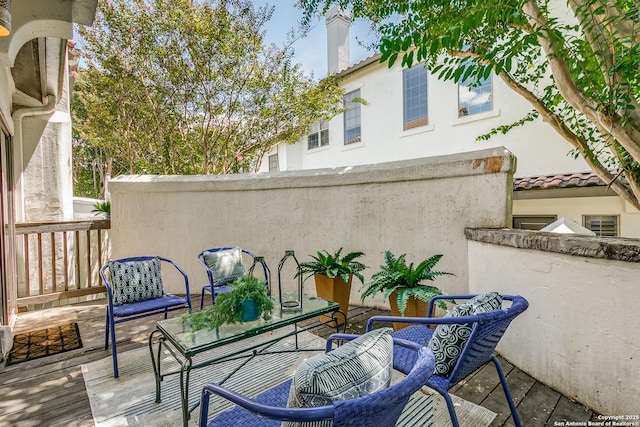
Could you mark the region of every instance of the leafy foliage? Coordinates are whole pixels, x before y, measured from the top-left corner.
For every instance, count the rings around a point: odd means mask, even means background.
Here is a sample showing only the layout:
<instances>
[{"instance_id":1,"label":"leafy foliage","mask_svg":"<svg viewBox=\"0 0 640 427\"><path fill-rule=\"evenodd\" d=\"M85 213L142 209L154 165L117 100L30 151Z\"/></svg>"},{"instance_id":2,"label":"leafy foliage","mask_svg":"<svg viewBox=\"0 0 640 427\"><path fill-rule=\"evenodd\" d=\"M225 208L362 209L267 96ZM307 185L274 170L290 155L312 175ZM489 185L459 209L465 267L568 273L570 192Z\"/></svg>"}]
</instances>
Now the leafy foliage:
<instances>
[{"instance_id":1,"label":"leafy foliage","mask_svg":"<svg viewBox=\"0 0 640 427\"><path fill-rule=\"evenodd\" d=\"M274 300L267 294L267 290L263 282L251 275L247 275L239 278L230 285L231 289L229 292L220 294L215 298L215 304L199 312L190 313L183 316L183 323L191 326L194 331L202 329L214 329L226 323L237 323L241 321L242 307L242 301L252 299L256 301L258 305L258 310L265 321L271 318L274 306Z\"/></svg>"},{"instance_id":2,"label":"leafy foliage","mask_svg":"<svg viewBox=\"0 0 640 427\"><path fill-rule=\"evenodd\" d=\"M419 62L440 79L458 82L470 79L476 84L494 73L509 87L532 105L532 112L512 124L505 124L478 138L483 139L540 118L554 128L588 164L595 173L623 198L640 210L640 3L635 0L568 0L564 2L547 0L435 0L413 1L359 0L300 0L307 23L318 9L326 10L335 3L352 10L354 18L368 19L373 29L379 33L381 60L391 66L398 61L407 68Z\"/></svg>"},{"instance_id":3,"label":"leafy foliage","mask_svg":"<svg viewBox=\"0 0 640 427\"><path fill-rule=\"evenodd\" d=\"M397 302L400 313L404 315L408 299L412 296L427 303L435 296L445 294L438 288L421 282L426 281L433 281L440 275L454 275L451 273L432 270L443 256L439 254L422 261L414 268L414 263L406 264L406 254L402 254L396 257L391 251L385 251L384 256L385 263L380 266L380 270L372 276L371 280L362 286L363 291L361 297L362 302L367 297L372 297L380 292L386 300L395 290L397 294ZM445 310L448 309L443 301L437 301L439 306Z\"/></svg>"},{"instance_id":4,"label":"leafy foliage","mask_svg":"<svg viewBox=\"0 0 640 427\"><path fill-rule=\"evenodd\" d=\"M364 282L364 277L360 272L364 270L366 266L355 259L365 255L363 252L351 252L341 257L342 247L332 254L325 250L317 252L316 256L310 255L313 261L309 261L300 263L301 268L299 274L307 274L306 279L315 274L319 274L324 275L330 278L334 278L340 276L347 283L351 274L358 278L362 282Z\"/></svg>"},{"instance_id":5,"label":"leafy foliage","mask_svg":"<svg viewBox=\"0 0 640 427\"><path fill-rule=\"evenodd\" d=\"M88 179L96 162L114 176L121 174L217 174L255 171L265 153L278 143L295 143L305 135L312 124L329 118L341 111L342 91L333 77L317 81L302 72L300 65L292 63L293 52L290 45L278 46L264 43L264 25L271 17L274 8L255 8L249 0L100 0L95 23L91 28L78 28L84 50L72 100L77 154L83 160L75 166L83 169L85 174L77 173L77 178Z\"/></svg>"},{"instance_id":6,"label":"leafy foliage","mask_svg":"<svg viewBox=\"0 0 640 427\"><path fill-rule=\"evenodd\" d=\"M95 212L96 214L101 213L106 213L110 214L111 206L111 202L108 198L108 200L100 201L95 203L92 212Z\"/></svg>"}]
</instances>

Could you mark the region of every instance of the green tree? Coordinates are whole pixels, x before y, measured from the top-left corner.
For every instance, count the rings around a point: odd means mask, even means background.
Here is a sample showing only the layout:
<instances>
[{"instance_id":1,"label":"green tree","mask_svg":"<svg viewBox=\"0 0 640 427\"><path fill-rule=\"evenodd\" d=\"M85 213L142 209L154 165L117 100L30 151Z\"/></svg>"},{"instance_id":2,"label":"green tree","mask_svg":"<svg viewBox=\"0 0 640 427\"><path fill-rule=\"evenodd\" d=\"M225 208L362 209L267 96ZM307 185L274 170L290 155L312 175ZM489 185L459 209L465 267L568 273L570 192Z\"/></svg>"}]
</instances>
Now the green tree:
<instances>
[{"instance_id":1,"label":"green tree","mask_svg":"<svg viewBox=\"0 0 640 427\"><path fill-rule=\"evenodd\" d=\"M470 79L478 83L493 71L512 89L532 104L532 111L516 123L506 124L477 139L485 139L498 132L502 133L540 117L573 146L574 155L583 157L595 173L623 198L640 209L640 26L640 4L634 0L400 0L299 0L308 23L317 9L326 10L335 3L352 10L354 16L370 20L372 28L379 32L381 59L391 66L399 59L404 67L421 62L440 79L458 82Z\"/></svg>"},{"instance_id":2,"label":"green tree","mask_svg":"<svg viewBox=\"0 0 640 427\"><path fill-rule=\"evenodd\" d=\"M100 0L96 20L92 28L79 28L84 52L84 66L79 70L74 92L73 108L78 150L88 155L83 164L87 168L92 154L103 164L112 165L111 174L214 174L255 171L267 151L278 143L294 143L302 138L314 122L332 117L340 111L343 92L332 77L318 81L302 72L300 66L292 63L293 49L289 46L265 45L263 25L271 18L273 8L255 8L248 0Z\"/></svg>"}]
</instances>

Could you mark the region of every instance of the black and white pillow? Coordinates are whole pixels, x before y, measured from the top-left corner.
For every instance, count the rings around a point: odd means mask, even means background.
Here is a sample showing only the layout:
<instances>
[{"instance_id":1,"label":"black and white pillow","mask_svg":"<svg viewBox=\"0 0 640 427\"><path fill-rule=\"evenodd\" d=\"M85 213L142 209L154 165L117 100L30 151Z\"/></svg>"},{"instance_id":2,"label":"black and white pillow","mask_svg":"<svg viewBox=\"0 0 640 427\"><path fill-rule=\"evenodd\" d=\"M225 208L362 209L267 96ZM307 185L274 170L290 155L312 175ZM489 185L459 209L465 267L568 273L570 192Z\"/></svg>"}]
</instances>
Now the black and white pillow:
<instances>
[{"instance_id":1,"label":"black and white pillow","mask_svg":"<svg viewBox=\"0 0 640 427\"><path fill-rule=\"evenodd\" d=\"M467 324L442 324L437 326L427 346L433 350L435 358L435 369L434 374L442 376L449 376L451 372L454 368L465 345L471 333L471 326ZM480 313L489 312L501 308L502 304L502 296L496 292L491 292L479 295L470 300L451 309L444 317L448 318L474 315Z\"/></svg>"},{"instance_id":2,"label":"black and white pillow","mask_svg":"<svg viewBox=\"0 0 640 427\"><path fill-rule=\"evenodd\" d=\"M236 247L231 249L212 252L204 252L203 257L205 263L212 273L214 280L219 281L228 282L232 281L245 274L245 271L242 259L242 251L240 247Z\"/></svg>"},{"instance_id":3,"label":"black and white pillow","mask_svg":"<svg viewBox=\"0 0 640 427\"><path fill-rule=\"evenodd\" d=\"M315 407L331 405L333 401L354 399L386 388L390 385L393 365L393 342L390 328L384 328L371 331L339 347L328 353L314 356L307 359L298 366L293 377L287 407ZM327 427L332 424L329 420L319 422L282 422L283 427Z\"/></svg>"},{"instance_id":4,"label":"black and white pillow","mask_svg":"<svg viewBox=\"0 0 640 427\"><path fill-rule=\"evenodd\" d=\"M119 305L142 301L159 298L164 295L160 267L161 261L157 257L149 260L127 261L123 262L117 261L113 261L109 262L109 271L111 278L114 305Z\"/></svg>"}]
</instances>

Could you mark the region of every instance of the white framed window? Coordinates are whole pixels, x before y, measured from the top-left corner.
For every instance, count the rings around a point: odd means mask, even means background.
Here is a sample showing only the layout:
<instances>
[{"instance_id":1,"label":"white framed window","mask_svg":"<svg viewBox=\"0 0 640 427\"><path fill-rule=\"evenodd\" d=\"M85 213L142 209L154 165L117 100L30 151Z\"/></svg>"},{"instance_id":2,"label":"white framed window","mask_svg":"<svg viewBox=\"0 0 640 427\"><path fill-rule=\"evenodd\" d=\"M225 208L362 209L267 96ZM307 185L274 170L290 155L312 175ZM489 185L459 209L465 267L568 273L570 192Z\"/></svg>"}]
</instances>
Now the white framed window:
<instances>
[{"instance_id":1,"label":"white framed window","mask_svg":"<svg viewBox=\"0 0 640 427\"><path fill-rule=\"evenodd\" d=\"M599 237L615 237L619 236L619 218L615 215L583 215L583 226L592 231Z\"/></svg>"},{"instance_id":2,"label":"white framed window","mask_svg":"<svg viewBox=\"0 0 640 427\"><path fill-rule=\"evenodd\" d=\"M268 156L268 160L269 172L275 172L279 171L279 160L277 152L276 154L270 155Z\"/></svg>"},{"instance_id":3,"label":"white framed window","mask_svg":"<svg viewBox=\"0 0 640 427\"><path fill-rule=\"evenodd\" d=\"M329 123L326 121L322 121L313 125L308 136L308 144L307 148L310 150L329 145Z\"/></svg>"},{"instance_id":4,"label":"white framed window","mask_svg":"<svg viewBox=\"0 0 640 427\"><path fill-rule=\"evenodd\" d=\"M411 68L403 70L403 129L406 130L427 125L428 123L428 108L427 73L426 69L420 64Z\"/></svg>"},{"instance_id":5,"label":"white framed window","mask_svg":"<svg viewBox=\"0 0 640 427\"><path fill-rule=\"evenodd\" d=\"M458 116L462 117L490 111L493 109L492 100L492 75L487 78L481 80L478 85L471 77L458 83Z\"/></svg>"},{"instance_id":6,"label":"white framed window","mask_svg":"<svg viewBox=\"0 0 640 427\"><path fill-rule=\"evenodd\" d=\"M514 215L512 219L512 229L536 230L536 231L541 229L557 220L557 215Z\"/></svg>"},{"instance_id":7,"label":"white framed window","mask_svg":"<svg viewBox=\"0 0 640 427\"><path fill-rule=\"evenodd\" d=\"M345 110L343 114L344 120L344 145L356 143L361 141L361 106L360 102L353 102L353 100L360 97L360 89L347 93L344 97L344 101L343 105Z\"/></svg>"}]
</instances>

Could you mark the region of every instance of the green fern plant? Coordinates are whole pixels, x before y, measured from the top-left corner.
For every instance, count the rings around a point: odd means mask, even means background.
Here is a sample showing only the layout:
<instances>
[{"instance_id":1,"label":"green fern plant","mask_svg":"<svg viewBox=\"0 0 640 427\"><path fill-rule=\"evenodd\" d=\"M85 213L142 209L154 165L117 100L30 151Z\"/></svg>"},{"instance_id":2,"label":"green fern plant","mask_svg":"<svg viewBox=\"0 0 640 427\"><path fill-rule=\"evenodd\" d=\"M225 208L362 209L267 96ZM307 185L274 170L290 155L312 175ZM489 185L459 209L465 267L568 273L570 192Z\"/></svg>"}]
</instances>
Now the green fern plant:
<instances>
[{"instance_id":1,"label":"green fern plant","mask_svg":"<svg viewBox=\"0 0 640 427\"><path fill-rule=\"evenodd\" d=\"M380 271L374 274L369 282L363 285L361 298L362 302L367 297L372 297L380 292L386 300L395 290L397 294L397 303L400 313L404 315L406 308L407 302L411 296L428 303L434 296L446 294L437 287L425 284L424 281L434 281L438 276L454 274L441 271L432 270L444 255L435 255L419 263L414 269L414 263L406 264L406 254L402 254L396 257L391 251L385 251L384 257L385 263L380 266ZM438 306L446 310L448 306L442 301L437 301Z\"/></svg>"},{"instance_id":2,"label":"green fern plant","mask_svg":"<svg viewBox=\"0 0 640 427\"><path fill-rule=\"evenodd\" d=\"M300 263L300 270L296 276L305 275L304 280L315 274L319 274L324 275L330 278L334 278L340 276L345 282L348 282L350 273L364 283L364 278L361 272L367 267L363 264L355 259L365 255L363 252L351 252L341 257L342 247L332 254L325 250L321 252L319 250L316 255L310 255L313 261L304 262Z\"/></svg>"},{"instance_id":3,"label":"green fern plant","mask_svg":"<svg viewBox=\"0 0 640 427\"><path fill-rule=\"evenodd\" d=\"M93 205L94 209L91 211L97 214L104 213L110 214L111 205L111 201L109 200L106 200L97 202Z\"/></svg>"},{"instance_id":4,"label":"green fern plant","mask_svg":"<svg viewBox=\"0 0 640 427\"><path fill-rule=\"evenodd\" d=\"M246 275L240 277L230 285L230 291L216 296L215 304L199 312L190 313L183 316L182 320L185 325L190 325L191 329L195 331L202 329L213 329L227 323L237 323L241 321L242 309L242 302L248 299L252 299L256 301L258 306L258 310L264 320L268 320L272 317L272 313L274 308L274 301L267 293L266 287L261 280L251 275Z\"/></svg>"}]
</instances>

